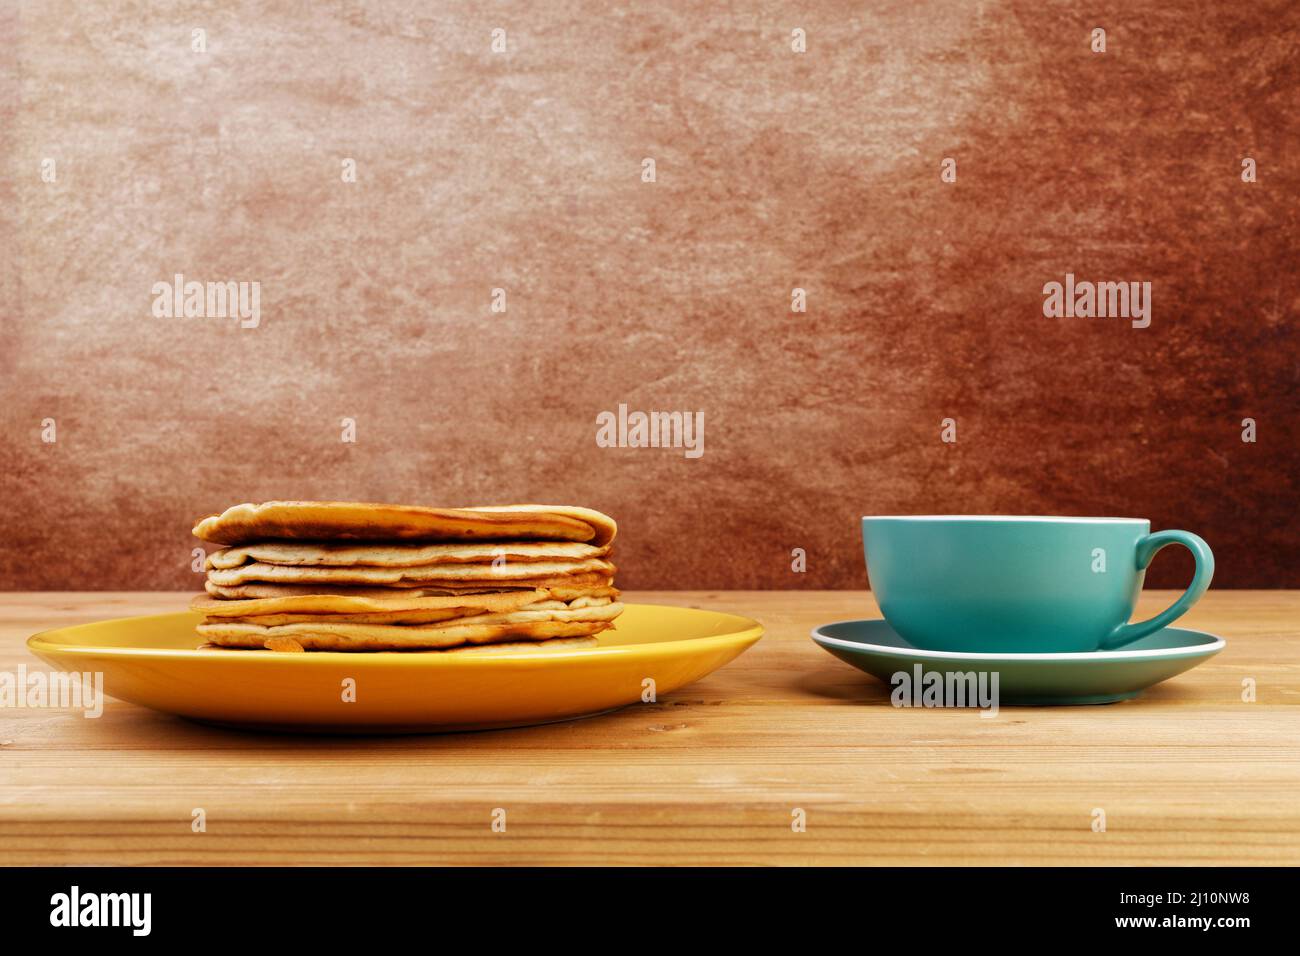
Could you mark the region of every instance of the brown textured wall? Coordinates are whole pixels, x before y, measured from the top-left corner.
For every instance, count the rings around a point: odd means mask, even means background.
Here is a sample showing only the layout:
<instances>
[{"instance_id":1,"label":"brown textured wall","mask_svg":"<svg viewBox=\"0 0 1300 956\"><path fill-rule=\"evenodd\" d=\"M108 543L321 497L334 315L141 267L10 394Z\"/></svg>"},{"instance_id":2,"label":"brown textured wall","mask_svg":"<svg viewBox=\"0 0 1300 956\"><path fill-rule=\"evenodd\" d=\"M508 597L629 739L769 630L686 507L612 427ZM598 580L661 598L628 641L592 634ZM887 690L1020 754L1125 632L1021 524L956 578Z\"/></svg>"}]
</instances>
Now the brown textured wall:
<instances>
[{"instance_id":1,"label":"brown textured wall","mask_svg":"<svg viewBox=\"0 0 1300 956\"><path fill-rule=\"evenodd\" d=\"M1300 194L1300 8L1291 0L1232 3L881 2L816 4L795 13L782 4L426 3L7 3L0 14L3 127L0 588L192 588L190 519L244 499L327 497L453 504L530 500L599 506L620 520L620 583L630 587L852 587L864 582L856 518L863 513L994 512L1135 515L1201 532L1218 552L1220 586L1300 586L1296 524ZM174 275L261 282L261 326L151 316L152 285ZM632 408L705 412L705 454L596 447L595 416L623 401ZM1082 279L1153 282L1151 327L1116 319L1044 318L1042 286L1071 270ZM1162 555L1149 581L1172 586L1190 573L1186 557ZM807 289L807 314L791 313L791 288ZM807 574L789 572L794 547L808 550ZM1092 27L1108 30L1106 53L1089 50ZM357 419L357 443L340 441L342 417ZM1258 183L1241 182L1242 158L1257 160ZM944 417L957 420L957 443L939 441ZM1242 418L1257 420L1258 442L1241 442ZM492 28L506 29L507 53L491 52ZM506 313L491 312L491 289L506 288ZM957 159L957 182L940 181L943 158ZM807 53L791 51L792 28L807 30ZM206 29L206 53L193 52L191 29ZM656 160L656 182L641 182L643 158ZM56 419L57 442L41 441L44 418ZM342 182L343 159L356 159L357 182ZM56 181L42 181L43 159L55 159Z\"/></svg>"}]
</instances>

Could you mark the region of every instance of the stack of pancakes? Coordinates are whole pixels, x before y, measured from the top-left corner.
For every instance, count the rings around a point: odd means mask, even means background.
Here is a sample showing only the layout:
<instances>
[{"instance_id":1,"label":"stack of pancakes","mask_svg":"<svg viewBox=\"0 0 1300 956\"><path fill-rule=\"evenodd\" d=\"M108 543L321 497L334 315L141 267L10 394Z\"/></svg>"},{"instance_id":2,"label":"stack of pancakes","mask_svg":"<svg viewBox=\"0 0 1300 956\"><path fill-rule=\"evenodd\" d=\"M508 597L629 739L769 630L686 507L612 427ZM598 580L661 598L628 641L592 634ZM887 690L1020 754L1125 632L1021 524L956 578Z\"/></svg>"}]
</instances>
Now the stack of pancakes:
<instances>
[{"instance_id":1,"label":"stack of pancakes","mask_svg":"<svg viewBox=\"0 0 1300 956\"><path fill-rule=\"evenodd\" d=\"M595 635L608 628L623 609L613 584L614 566L608 559L617 528L612 518L593 510L567 506L523 505L446 509L366 503L275 501L240 505L199 521L192 533L203 540L227 546L207 557L206 594L196 598L191 607L206 617L196 630L213 646L293 651L461 650L527 646L595 645Z\"/></svg>"}]
</instances>

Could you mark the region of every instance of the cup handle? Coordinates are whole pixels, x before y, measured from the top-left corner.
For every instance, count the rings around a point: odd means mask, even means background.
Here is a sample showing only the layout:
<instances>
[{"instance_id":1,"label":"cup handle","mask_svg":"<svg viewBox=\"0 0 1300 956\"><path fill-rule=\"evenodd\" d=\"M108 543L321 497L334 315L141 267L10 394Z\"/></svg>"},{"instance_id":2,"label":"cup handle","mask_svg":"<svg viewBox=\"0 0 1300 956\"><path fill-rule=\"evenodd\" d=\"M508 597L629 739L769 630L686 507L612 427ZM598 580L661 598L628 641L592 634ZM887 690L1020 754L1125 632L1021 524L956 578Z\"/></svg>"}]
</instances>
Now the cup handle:
<instances>
[{"instance_id":1,"label":"cup handle","mask_svg":"<svg viewBox=\"0 0 1300 956\"><path fill-rule=\"evenodd\" d=\"M1195 573L1187 589L1174 604L1159 614L1145 621L1119 624L1101 644L1102 649L1115 649L1167 626L1183 615L1205 592L1211 583L1215 566L1213 555L1207 543L1197 535L1183 530L1167 530L1144 536L1136 545L1136 566L1138 570L1145 570L1159 551L1171 544L1181 544L1191 551L1195 560Z\"/></svg>"}]
</instances>

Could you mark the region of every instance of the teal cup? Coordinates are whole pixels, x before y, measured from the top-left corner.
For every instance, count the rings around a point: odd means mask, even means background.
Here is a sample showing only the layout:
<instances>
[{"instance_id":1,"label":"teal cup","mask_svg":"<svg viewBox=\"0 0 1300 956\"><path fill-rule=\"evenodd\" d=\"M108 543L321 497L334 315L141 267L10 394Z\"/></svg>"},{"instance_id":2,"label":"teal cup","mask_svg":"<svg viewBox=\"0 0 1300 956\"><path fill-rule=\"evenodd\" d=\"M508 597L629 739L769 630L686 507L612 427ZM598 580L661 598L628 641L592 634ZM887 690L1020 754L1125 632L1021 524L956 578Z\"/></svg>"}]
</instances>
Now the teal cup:
<instances>
[{"instance_id":1,"label":"teal cup","mask_svg":"<svg viewBox=\"0 0 1300 956\"><path fill-rule=\"evenodd\" d=\"M1066 653L1116 649L1167 626L1183 615L1208 589L1214 570L1213 554L1204 540L1193 533L1173 529L1152 534L1146 519L972 516L863 517L863 539L870 584L886 621L900 635L917 648L974 653ZM1148 567L1156 553L1169 544L1182 544L1192 552L1197 567L1190 585L1174 604L1151 619L1129 624Z\"/></svg>"}]
</instances>

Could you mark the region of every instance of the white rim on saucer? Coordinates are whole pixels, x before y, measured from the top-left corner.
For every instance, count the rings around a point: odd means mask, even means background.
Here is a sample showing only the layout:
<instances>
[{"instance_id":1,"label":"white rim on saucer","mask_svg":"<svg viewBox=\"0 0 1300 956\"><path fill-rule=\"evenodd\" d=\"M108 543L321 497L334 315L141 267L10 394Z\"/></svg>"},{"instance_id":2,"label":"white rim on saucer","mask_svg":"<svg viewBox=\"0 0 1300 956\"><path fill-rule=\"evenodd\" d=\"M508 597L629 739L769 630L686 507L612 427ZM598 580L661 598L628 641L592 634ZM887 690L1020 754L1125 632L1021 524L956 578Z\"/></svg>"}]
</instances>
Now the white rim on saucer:
<instances>
[{"instance_id":1,"label":"white rim on saucer","mask_svg":"<svg viewBox=\"0 0 1300 956\"><path fill-rule=\"evenodd\" d=\"M832 637L822 633L822 629L839 625L885 622L883 618L855 619L829 623L813 629L811 635L815 641L851 650L867 650L892 656L955 660L998 660L1011 662L1030 661L1095 661L1111 659L1127 660L1154 657L1185 657L1216 652L1226 646L1226 640L1217 636L1212 643L1199 644L1193 647L1133 650L1116 649L1087 652L1031 653L987 653L908 649ZM1183 628L1170 629L1200 634L1207 633Z\"/></svg>"}]
</instances>

